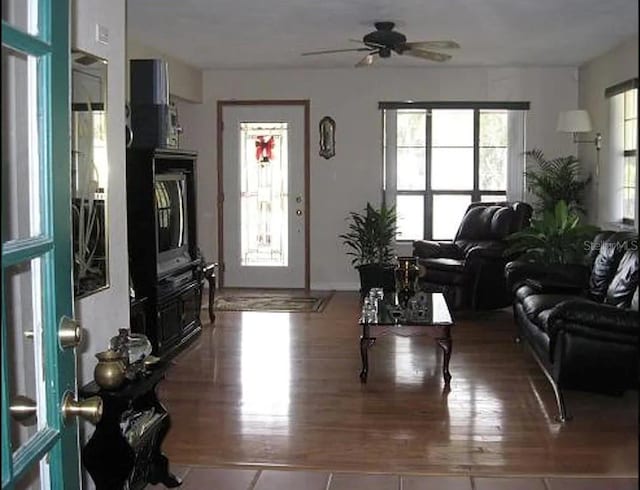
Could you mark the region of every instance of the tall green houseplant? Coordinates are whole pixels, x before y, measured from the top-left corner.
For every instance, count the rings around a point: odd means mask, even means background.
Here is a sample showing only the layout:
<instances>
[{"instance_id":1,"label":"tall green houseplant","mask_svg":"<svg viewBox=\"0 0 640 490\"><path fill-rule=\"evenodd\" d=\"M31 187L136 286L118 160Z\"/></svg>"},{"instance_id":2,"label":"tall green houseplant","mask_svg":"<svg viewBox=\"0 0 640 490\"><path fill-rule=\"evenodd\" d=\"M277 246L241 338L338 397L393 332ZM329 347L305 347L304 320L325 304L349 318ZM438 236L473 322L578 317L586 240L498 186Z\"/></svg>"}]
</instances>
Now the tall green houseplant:
<instances>
[{"instance_id":1,"label":"tall green houseplant","mask_svg":"<svg viewBox=\"0 0 640 490\"><path fill-rule=\"evenodd\" d=\"M361 283L361 294L366 295L370 287L382 287L390 291L395 287L394 268L392 263L394 258L394 242L397 230L397 218L394 206L388 207L383 203L380 208L376 208L368 202L363 212L350 212L348 218L348 232L339 236L348 249L347 253L351 258L351 263L359 270Z\"/></svg>"},{"instance_id":2,"label":"tall green houseplant","mask_svg":"<svg viewBox=\"0 0 640 490\"><path fill-rule=\"evenodd\" d=\"M591 180L591 176L582 178L579 160L573 155L560 157L548 160L540 149L534 149L524 153L529 161L537 164L537 169L526 171L527 186L530 192L539 199L535 206L536 212L541 215L548 211L554 212L556 205L559 201L564 201L571 212L584 212L584 193Z\"/></svg>"},{"instance_id":3,"label":"tall green houseplant","mask_svg":"<svg viewBox=\"0 0 640 490\"><path fill-rule=\"evenodd\" d=\"M556 204L553 210L546 210L541 219L533 219L529 228L512 234L506 238L511 244L504 254L511 255L519 255L518 260L550 264L584 264L589 243L600 229L590 225L584 225L580 223L580 216L570 210L568 206L562 199Z\"/></svg>"}]
</instances>

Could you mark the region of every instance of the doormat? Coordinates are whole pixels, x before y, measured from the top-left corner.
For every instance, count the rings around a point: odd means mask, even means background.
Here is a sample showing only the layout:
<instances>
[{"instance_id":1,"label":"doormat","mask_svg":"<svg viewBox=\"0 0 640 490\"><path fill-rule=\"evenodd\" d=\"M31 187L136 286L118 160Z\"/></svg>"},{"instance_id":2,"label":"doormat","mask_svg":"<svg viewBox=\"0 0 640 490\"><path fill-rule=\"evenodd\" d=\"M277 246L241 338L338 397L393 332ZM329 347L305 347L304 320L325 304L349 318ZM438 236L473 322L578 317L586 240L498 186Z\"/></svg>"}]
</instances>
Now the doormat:
<instances>
[{"instance_id":1,"label":"doormat","mask_svg":"<svg viewBox=\"0 0 640 490\"><path fill-rule=\"evenodd\" d=\"M221 311L260 311L283 312L322 312L333 295L333 291L327 292L313 292L308 295L303 296L299 294L282 292L273 293L271 292L257 292L253 293L217 291L214 301L214 310Z\"/></svg>"}]
</instances>

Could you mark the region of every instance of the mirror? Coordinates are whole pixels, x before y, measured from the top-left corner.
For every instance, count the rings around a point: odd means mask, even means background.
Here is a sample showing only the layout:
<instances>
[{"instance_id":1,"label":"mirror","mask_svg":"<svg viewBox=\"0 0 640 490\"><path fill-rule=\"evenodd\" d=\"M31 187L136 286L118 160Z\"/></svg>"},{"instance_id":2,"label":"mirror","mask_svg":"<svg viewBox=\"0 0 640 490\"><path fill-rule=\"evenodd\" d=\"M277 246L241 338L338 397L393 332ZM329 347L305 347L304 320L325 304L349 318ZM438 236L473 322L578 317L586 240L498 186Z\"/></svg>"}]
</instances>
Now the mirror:
<instances>
[{"instance_id":1,"label":"mirror","mask_svg":"<svg viewBox=\"0 0 640 490\"><path fill-rule=\"evenodd\" d=\"M72 203L73 229L74 293L76 299L99 291L109 286L108 269L107 217L108 171L107 132L107 61L83 52L72 52Z\"/></svg>"}]
</instances>

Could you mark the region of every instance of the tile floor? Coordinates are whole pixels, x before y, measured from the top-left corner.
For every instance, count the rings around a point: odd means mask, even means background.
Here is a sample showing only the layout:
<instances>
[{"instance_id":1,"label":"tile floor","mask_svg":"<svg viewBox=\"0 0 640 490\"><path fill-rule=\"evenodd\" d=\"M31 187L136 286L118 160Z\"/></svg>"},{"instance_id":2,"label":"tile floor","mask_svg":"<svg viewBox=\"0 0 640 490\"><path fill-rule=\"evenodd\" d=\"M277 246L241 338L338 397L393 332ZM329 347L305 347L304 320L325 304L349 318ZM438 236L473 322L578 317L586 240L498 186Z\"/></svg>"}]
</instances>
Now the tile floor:
<instances>
[{"instance_id":1,"label":"tile floor","mask_svg":"<svg viewBox=\"0 0 640 490\"><path fill-rule=\"evenodd\" d=\"M634 490L638 488L638 478L617 478L519 477L509 478L503 477L425 476L376 474L335 473L318 471L300 471L256 469L213 468L176 466L171 469L184 480L180 490ZM164 489L164 485L155 485L147 488L156 489Z\"/></svg>"}]
</instances>

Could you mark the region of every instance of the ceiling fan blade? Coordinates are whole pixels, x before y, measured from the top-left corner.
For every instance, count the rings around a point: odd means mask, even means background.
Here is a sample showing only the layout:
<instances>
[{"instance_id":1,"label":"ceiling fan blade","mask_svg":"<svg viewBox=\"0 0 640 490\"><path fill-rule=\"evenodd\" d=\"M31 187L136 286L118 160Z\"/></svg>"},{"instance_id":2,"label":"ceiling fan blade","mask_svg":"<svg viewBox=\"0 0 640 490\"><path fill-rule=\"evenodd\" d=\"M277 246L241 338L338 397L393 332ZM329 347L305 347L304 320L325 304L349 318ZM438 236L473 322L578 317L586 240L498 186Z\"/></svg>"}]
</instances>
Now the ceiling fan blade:
<instances>
[{"instance_id":1,"label":"ceiling fan blade","mask_svg":"<svg viewBox=\"0 0 640 490\"><path fill-rule=\"evenodd\" d=\"M407 54L416 57L439 62L444 62L450 59L453 56L446 54L427 50L415 49L407 49L401 54Z\"/></svg>"},{"instance_id":2,"label":"ceiling fan blade","mask_svg":"<svg viewBox=\"0 0 640 490\"><path fill-rule=\"evenodd\" d=\"M444 41L434 41L412 42L408 42L404 44L411 49L415 48L422 49L457 49L461 47L457 42L449 40Z\"/></svg>"},{"instance_id":3,"label":"ceiling fan blade","mask_svg":"<svg viewBox=\"0 0 640 490\"><path fill-rule=\"evenodd\" d=\"M356 62L355 67L362 67L371 66L378 58L378 53L376 52L372 52L367 55L363 58L357 63Z\"/></svg>"},{"instance_id":4,"label":"ceiling fan blade","mask_svg":"<svg viewBox=\"0 0 640 490\"><path fill-rule=\"evenodd\" d=\"M361 40L353 39L349 39L350 42L353 42L361 44L365 44L365 45L370 47L370 49L375 49L372 47L379 48L383 48L386 46L384 45L379 43L371 42L365 42Z\"/></svg>"},{"instance_id":5,"label":"ceiling fan blade","mask_svg":"<svg viewBox=\"0 0 640 490\"><path fill-rule=\"evenodd\" d=\"M346 49L326 50L315 51L309 52L304 52L300 54L303 56L327 54L345 52L369 51L371 51L371 49L369 48L363 47L361 48L350 48Z\"/></svg>"}]
</instances>

